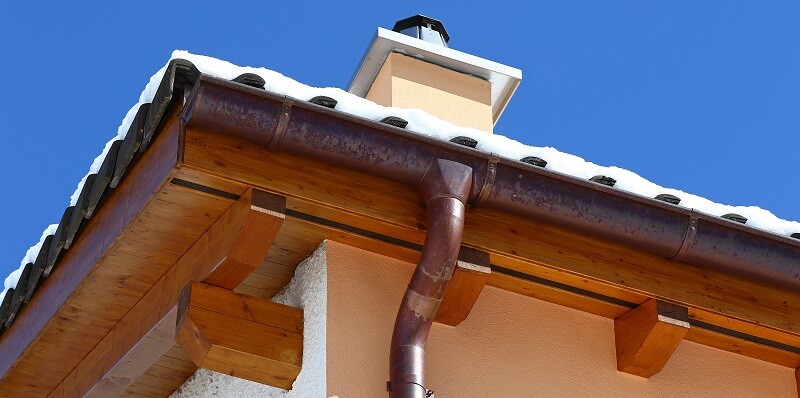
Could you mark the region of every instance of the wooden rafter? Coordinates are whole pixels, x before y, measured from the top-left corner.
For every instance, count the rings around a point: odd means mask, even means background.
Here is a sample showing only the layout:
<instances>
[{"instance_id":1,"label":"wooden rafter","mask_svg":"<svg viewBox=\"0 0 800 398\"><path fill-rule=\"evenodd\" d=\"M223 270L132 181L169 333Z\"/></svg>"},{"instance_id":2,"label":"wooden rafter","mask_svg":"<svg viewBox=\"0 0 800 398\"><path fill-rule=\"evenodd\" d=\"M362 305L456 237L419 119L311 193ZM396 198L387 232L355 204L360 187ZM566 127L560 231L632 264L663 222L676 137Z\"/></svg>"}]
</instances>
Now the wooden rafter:
<instances>
[{"instance_id":1,"label":"wooden rafter","mask_svg":"<svg viewBox=\"0 0 800 398\"><path fill-rule=\"evenodd\" d=\"M247 277L261 262L266 254L285 217L283 213L285 199L257 190L247 189L231 206L181 258L165 276L148 294L153 296L153 303L169 306L169 311L157 322L169 325L169 330L163 331L154 329L140 339L107 370L96 384L87 383L89 390L102 396L123 391L165 353L172 347L175 341L175 314L177 310L178 294L188 281L212 278L220 285L234 287ZM146 302L139 302L129 314L144 314L148 311L160 312L158 307L148 307ZM129 364L129 358L135 358L135 364ZM150 336L155 330L159 338Z\"/></svg>"},{"instance_id":2,"label":"wooden rafter","mask_svg":"<svg viewBox=\"0 0 800 398\"><path fill-rule=\"evenodd\" d=\"M190 283L185 290L179 305L177 341L199 367L289 390L301 369L303 336L303 310L276 303L268 300L235 293L229 290L202 283Z\"/></svg>"},{"instance_id":3,"label":"wooden rafter","mask_svg":"<svg viewBox=\"0 0 800 398\"><path fill-rule=\"evenodd\" d=\"M285 198L258 190L253 190L249 213L241 229L238 233L225 259L204 279L205 283L231 290L235 288L256 269L260 266L266 255L285 218Z\"/></svg>"},{"instance_id":4,"label":"wooden rafter","mask_svg":"<svg viewBox=\"0 0 800 398\"><path fill-rule=\"evenodd\" d=\"M617 365L618 370L644 377L652 376L661 370L685 336L689 328L689 316L686 308L657 300L651 299L615 320L614 324Z\"/></svg>"},{"instance_id":5,"label":"wooden rafter","mask_svg":"<svg viewBox=\"0 0 800 398\"><path fill-rule=\"evenodd\" d=\"M116 384L113 389L123 389L134 380L114 379L113 371L119 361L134 349L145 350L154 349L154 347L144 347L140 344L154 326L162 321L176 307L181 290L189 281L202 279L218 264L224 259L236 236L244 224L249 212L251 192L247 191L242 197L232 203L229 207L213 224L148 291L145 295L78 365L54 391L53 395L78 396L94 388L96 383ZM146 370L150 364L143 363L138 366ZM165 351L172 345L159 344ZM150 358L153 362L161 356L154 355Z\"/></svg>"}]
</instances>

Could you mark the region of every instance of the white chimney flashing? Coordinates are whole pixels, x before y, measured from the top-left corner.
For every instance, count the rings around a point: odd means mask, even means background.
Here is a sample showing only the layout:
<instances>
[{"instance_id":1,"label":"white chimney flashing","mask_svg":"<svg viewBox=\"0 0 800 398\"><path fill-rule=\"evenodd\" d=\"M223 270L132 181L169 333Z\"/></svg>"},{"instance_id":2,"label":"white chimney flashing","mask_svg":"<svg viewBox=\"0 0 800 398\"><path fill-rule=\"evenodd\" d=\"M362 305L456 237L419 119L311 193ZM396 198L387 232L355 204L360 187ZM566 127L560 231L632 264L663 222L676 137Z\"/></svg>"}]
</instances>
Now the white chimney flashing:
<instances>
[{"instance_id":1,"label":"white chimney flashing","mask_svg":"<svg viewBox=\"0 0 800 398\"><path fill-rule=\"evenodd\" d=\"M421 40L407 35L379 27L349 84L348 92L362 97L366 96L385 61L390 53L397 52L459 72L475 76L490 82L491 86L491 103L494 124L498 120L518 86L522 78L521 70L446 47Z\"/></svg>"}]
</instances>

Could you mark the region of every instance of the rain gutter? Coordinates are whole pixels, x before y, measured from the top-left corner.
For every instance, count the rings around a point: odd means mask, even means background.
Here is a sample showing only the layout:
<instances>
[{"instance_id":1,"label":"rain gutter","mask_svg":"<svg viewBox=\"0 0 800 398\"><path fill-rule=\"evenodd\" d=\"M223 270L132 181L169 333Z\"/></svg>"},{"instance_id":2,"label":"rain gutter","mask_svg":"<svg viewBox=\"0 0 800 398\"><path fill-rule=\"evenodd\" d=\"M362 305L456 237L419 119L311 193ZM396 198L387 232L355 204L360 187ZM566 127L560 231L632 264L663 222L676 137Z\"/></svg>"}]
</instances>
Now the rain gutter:
<instances>
[{"instance_id":1,"label":"rain gutter","mask_svg":"<svg viewBox=\"0 0 800 398\"><path fill-rule=\"evenodd\" d=\"M432 162L438 159L448 160L471 167L473 177L467 200L470 206L491 208L556 225L659 256L785 287L800 291L800 241L774 234L732 221L531 165L409 132L405 130L237 83L202 75L191 93L182 118L185 124L231 135L276 151L320 160L416 187Z\"/></svg>"},{"instance_id":2,"label":"rain gutter","mask_svg":"<svg viewBox=\"0 0 800 398\"><path fill-rule=\"evenodd\" d=\"M556 225L649 253L794 290L800 289L800 242L723 219L513 160L500 157L448 142L444 142L314 104L201 74L190 95L182 116L182 124L233 136L275 151L327 162L418 188L427 206L428 228L421 257L399 309L393 335L390 362L390 396L395 397L425 397L429 392L424 385L424 350L432 320L454 268L464 224L465 205L491 208Z\"/></svg>"}]
</instances>

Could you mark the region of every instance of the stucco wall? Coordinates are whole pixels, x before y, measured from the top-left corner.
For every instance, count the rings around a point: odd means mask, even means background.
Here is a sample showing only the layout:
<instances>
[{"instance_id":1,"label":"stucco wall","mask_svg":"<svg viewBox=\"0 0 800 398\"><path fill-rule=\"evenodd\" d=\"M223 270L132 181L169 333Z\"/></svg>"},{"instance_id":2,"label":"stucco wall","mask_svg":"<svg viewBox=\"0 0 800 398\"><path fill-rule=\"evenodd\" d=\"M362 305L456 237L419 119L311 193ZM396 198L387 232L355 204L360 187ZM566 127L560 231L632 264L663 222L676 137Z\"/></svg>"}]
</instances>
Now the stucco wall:
<instances>
[{"instance_id":1,"label":"stucco wall","mask_svg":"<svg viewBox=\"0 0 800 398\"><path fill-rule=\"evenodd\" d=\"M616 371L612 320L606 319L487 286L481 295L469 318L456 328L434 324L428 347L428 388L434 389L437 397L765 397L797 397L793 370L688 342L682 342L662 372L648 380ZM330 241L328 247L328 362L327 373L328 395L342 398L359 397L386 397L385 385L388 375L388 349L396 310L414 266Z\"/></svg>"}]
</instances>

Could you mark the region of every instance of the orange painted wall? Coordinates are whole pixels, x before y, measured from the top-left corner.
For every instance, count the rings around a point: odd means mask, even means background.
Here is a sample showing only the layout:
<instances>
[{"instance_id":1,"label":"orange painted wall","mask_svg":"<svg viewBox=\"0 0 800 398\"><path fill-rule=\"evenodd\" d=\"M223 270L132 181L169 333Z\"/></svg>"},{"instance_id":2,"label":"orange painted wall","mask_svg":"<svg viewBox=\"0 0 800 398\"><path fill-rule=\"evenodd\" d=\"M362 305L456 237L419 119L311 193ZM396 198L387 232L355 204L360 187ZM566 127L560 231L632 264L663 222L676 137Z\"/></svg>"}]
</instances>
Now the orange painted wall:
<instances>
[{"instance_id":1,"label":"orange painted wall","mask_svg":"<svg viewBox=\"0 0 800 398\"><path fill-rule=\"evenodd\" d=\"M461 397L750 397L797 398L794 370L688 342L683 341L662 372L648 380L616 371L612 320L555 305L491 287L486 287L469 318L456 328L434 324L428 347L428 388L434 389L438 398ZM330 241L328 248L328 290L327 371L328 395L341 398L362 397L387 397L385 386L388 375L388 349L397 308L413 269L413 265Z\"/></svg>"}]
</instances>

